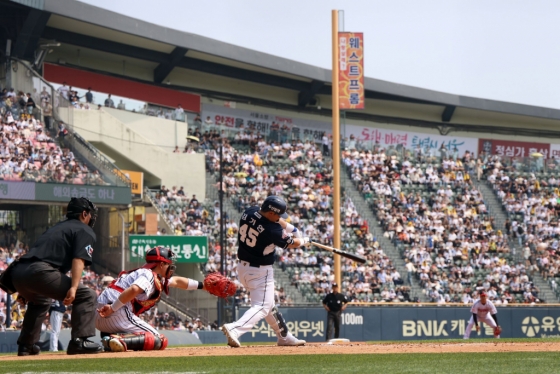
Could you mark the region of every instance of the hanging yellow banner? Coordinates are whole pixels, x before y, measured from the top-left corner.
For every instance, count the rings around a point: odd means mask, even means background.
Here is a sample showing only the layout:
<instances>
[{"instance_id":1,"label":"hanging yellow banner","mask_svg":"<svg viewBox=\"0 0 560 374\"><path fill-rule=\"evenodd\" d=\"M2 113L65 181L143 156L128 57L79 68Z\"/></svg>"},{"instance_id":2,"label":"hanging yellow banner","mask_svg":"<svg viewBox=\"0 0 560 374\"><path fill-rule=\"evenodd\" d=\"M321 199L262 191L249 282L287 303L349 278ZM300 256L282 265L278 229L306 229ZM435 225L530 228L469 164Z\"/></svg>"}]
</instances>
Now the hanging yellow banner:
<instances>
[{"instance_id":1,"label":"hanging yellow banner","mask_svg":"<svg viewBox=\"0 0 560 374\"><path fill-rule=\"evenodd\" d=\"M134 195L138 195L142 198L143 192L143 172L125 170L121 170L131 181L131 193Z\"/></svg>"},{"instance_id":2,"label":"hanging yellow banner","mask_svg":"<svg viewBox=\"0 0 560 374\"><path fill-rule=\"evenodd\" d=\"M341 110L356 109L364 109L365 104L364 81L364 44L363 33L343 32L338 32L339 44L339 106Z\"/></svg>"}]
</instances>

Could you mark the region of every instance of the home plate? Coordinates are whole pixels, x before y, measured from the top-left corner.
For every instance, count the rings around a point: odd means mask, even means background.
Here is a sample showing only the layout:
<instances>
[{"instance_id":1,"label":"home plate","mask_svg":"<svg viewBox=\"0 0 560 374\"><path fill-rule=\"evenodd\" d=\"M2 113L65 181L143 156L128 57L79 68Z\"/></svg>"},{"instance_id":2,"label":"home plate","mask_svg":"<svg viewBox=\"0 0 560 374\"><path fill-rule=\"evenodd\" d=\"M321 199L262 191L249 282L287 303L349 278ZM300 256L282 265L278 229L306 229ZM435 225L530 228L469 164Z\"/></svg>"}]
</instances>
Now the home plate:
<instances>
[{"instance_id":1,"label":"home plate","mask_svg":"<svg viewBox=\"0 0 560 374\"><path fill-rule=\"evenodd\" d=\"M349 344L350 342L350 340L348 339L339 338L337 339L330 339L328 343L328 344L332 345Z\"/></svg>"}]
</instances>

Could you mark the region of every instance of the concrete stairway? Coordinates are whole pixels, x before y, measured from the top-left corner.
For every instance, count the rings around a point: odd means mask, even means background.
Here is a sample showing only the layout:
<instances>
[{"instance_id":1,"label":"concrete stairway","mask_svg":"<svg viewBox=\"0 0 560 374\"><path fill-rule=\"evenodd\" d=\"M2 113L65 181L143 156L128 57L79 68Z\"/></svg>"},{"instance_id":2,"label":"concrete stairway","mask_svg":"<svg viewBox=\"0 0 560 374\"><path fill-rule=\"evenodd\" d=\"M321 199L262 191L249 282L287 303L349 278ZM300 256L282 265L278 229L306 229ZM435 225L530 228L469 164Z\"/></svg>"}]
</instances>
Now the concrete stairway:
<instances>
[{"instance_id":1,"label":"concrete stairway","mask_svg":"<svg viewBox=\"0 0 560 374\"><path fill-rule=\"evenodd\" d=\"M496 228L500 230L505 234L505 230L504 225L507 218L507 214L497 196L490 185L484 181L479 182L475 181L475 184L481 193L492 217L494 217ZM549 303L559 301L555 293L550 286L547 281L545 281L539 273L535 273L532 277L532 281L540 291L539 297ZM511 249L512 249L513 259L516 263L520 261L524 263L525 262L522 254L522 247L520 247L517 238L509 238L508 242Z\"/></svg>"},{"instance_id":2,"label":"concrete stairway","mask_svg":"<svg viewBox=\"0 0 560 374\"><path fill-rule=\"evenodd\" d=\"M369 205L354 185L347 173L346 169L343 165L341 172L341 185L344 191L344 195L351 199L361 217L367 220L369 224L370 230L377 239L381 247L385 253L391 260L400 274L405 283L407 278L407 271L405 267L405 263L400 254L396 246L387 238L382 235L384 231ZM416 296L421 301L428 301L427 297L423 292L418 282L414 278L411 287L411 291L410 296L412 300Z\"/></svg>"}]
</instances>

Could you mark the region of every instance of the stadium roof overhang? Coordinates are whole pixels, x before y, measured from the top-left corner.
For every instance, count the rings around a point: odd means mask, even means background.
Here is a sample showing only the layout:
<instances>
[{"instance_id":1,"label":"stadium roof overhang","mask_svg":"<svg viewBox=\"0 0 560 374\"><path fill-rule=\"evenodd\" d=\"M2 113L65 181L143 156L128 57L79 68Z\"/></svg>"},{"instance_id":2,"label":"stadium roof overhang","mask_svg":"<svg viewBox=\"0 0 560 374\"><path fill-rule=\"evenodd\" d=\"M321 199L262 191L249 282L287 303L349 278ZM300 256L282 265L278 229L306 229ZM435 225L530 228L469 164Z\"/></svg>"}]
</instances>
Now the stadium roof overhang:
<instances>
[{"instance_id":1,"label":"stadium roof overhang","mask_svg":"<svg viewBox=\"0 0 560 374\"><path fill-rule=\"evenodd\" d=\"M166 78L175 71L183 70L202 79L209 77L222 77L231 82L239 82L241 88L235 92L205 89L191 85L188 79L173 80L172 88L197 92L207 96L326 115L330 114L331 71L325 69L236 46L194 34L170 29L72 0L17 0L10 2L0 1L0 14L7 9L20 8L19 32L13 50L14 56L29 59L40 40L55 40L62 44L46 60L60 64L63 56L78 52L78 60L101 56L107 61L140 68L152 72L149 76L140 77L128 72L119 73L89 66L87 69L149 82L153 84L165 84ZM366 78L366 110L347 112L347 118L381 121L412 126L438 128L442 133L452 130L503 133L511 134L511 127L517 127L515 134L560 137L560 110L449 94L370 78ZM289 93L290 101L259 97L242 90L243 84L259 85L269 90ZM321 98L321 108L308 105ZM70 61L64 61L69 66L85 68Z\"/></svg>"}]
</instances>

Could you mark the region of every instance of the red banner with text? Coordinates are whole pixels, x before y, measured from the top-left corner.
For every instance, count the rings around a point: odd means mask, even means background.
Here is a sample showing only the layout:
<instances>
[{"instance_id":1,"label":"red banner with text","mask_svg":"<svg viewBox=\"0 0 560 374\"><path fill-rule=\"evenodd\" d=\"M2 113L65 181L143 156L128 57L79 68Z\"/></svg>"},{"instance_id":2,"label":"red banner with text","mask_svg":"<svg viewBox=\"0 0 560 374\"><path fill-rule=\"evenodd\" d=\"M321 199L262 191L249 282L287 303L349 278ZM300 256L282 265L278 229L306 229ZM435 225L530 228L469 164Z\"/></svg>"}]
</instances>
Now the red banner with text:
<instances>
[{"instance_id":1,"label":"red banner with text","mask_svg":"<svg viewBox=\"0 0 560 374\"><path fill-rule=\"evenodd\" d=\"M479 139L479 152L485 152L493 155L497 155L509 157L529 157L533 155L542 154L538 157L550 158L550 144L514 141L491 139Z\"/></svg>"},{"instance_id":2,"label":"red banner with text","mask_svg":"<svg viewBox=\"0 0 560 374\"><path fill-rule=\"evenodd\" d=\"M339 44L339 107L342 110L355 109L364 109L365 105L364 80L364 44L363 33L338 32Z\"/></svg>"}]
</instances>

